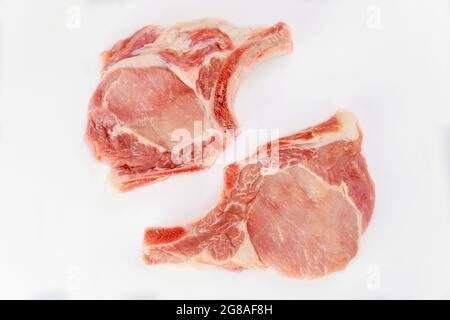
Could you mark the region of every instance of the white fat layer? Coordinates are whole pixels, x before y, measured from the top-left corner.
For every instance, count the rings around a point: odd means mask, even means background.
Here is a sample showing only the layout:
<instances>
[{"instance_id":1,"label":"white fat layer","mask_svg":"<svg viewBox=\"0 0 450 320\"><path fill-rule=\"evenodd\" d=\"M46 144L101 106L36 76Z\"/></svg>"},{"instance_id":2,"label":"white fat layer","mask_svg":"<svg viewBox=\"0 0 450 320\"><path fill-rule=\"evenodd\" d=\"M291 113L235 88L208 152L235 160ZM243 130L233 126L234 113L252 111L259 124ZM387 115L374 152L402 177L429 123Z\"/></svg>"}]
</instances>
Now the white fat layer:
<instances>
[{"instance_id":1,"label":"white fat layer","mask_svg":"<svg viewBox=\"0 0 450 320\"><path fill-rule=\"evenodd\" d=\"M167 67L167 65L159 56L155 55L137 55L132 57L121 60L116 63L110 67L104 72L102 76L104 77L108 74L116 70L124 68L135 68L158 67Z\"/></svg>"},{"instance_id":2,"label":"white fat layer","mask_svg":"<svg viewBox=\"0 0 450 320\"><path fill-rule=\"evenodd\" d=\"M235 47L239 46L251 36L256 33L264 29L265 28L238 28L232 25L225 20L210 18L205 18L207 19L202 19L180 23L166 29L166 32L170 33L175 30L179 32L188 31L192 31L197 30L203 28L217 28L219 29L230 37Z\"/></svg>"},{"instance_id":3,"label":"white fat layer","mask_svg":"<svg viewBox=\"0 0 450 320\"><path fill-rule=\"evenodd\" d=\"M170 265L176 268L183 268L201 270L214 268L214 265L217 265L217 263L209 263L205 261L207 260L202 260L201 254L198 255L193 257L189 259L184 262L172 264ZM164 243L163 245L157 246L145 246L143 247L143 251L144 255L148 255L149 254L151 249L155 248L160 248L160 249L164 247ZM180 258L181 261L187 257L185 255L179 254L175 252L170 252L170 254L174 256ZM172 244L184 239L186 237L182 237L182 238L173 242ZM205 259L207 255L205 253Z\"/></svg>"},{"instance_id":4,"label":"white fat layer","mask_svg":"<svg viewBox=\"0 0 450 320\"><path fill-rule=\"evenodd\" d=\"M193 264L194 266L199 265L205 264L206 265L221 265L222 263L212 258L210 254L208 253L207 248L205 248L198 254L190 258L189 263Z\"/></svg>"},{"instance_id":5,"label":"white fat layer","mask_svg":"<svg viewBox=\"0 0 450 320\"><path fill-rule=\"evenodd\" d=\"M142 144L156 148L159 152L163 152L167 151L167 149L160 145L155 143L147 138L137 133L132 129L122 124L116 124L111 132L111 137L114 137L121 134L127 134L132 135Z\"/></svg>"},{"instance_id":6,"label":"white fat layer","mask_svg":"<svg viewBox=\"0 0 450 320\"><path fill-rule=\"evenodd\" d=\"M301 140L296 140L295 144L308 144L308 147L320 147L341 140L354 141L358 139L360 135L358 122L356 116L352 112L345 110L340 109L335 113L334 117L336 117L341 126L338 132L332 131L333 132L328 132L315 136L311 139Z\"/></svg>"},{"instance_id":7,"label":"white fat layer","mask_svg":"<svg viewBox=\"0 0 450 320\"><path fill-rule=\"evenodd\" d=\"M114 169L111 168L108 173L107 180L107 186L110 191L116 192L120 191L123 179L116 173Z\"/></svg>"},{"instance_id":8,"label":"white fat layer","mask_svg":"<svg viewBox=\"0 0 450 320\"><path fill-rule=\"evenodd\" d=\"M142 55L138 55L128 58L121 60L112 66L103 73L103 77L110 73L120 69L127 68L133 69L142 68L158 67L167 68L171 70L178 78L188 86L196 93L196 81L198 77L200 66L197 66L191 69L187 70L182 70L175 65L169 65L161 58L157 55L153 54L144 54Z\"/></svg>"},{"instance_id":9,"label":"white fat layer","mask_svg":"<svg viewBox=\"0 0 450 320\"><path fill-rule=\"evenodd\" d=\"M244 233L244 240L240 247L236 253L231 259L231 263L247 268L256 269L263 268L264 266L256 252L256 251L250 239L247 228L246 222L242 222L239 227Z\"/></svg>"},{"instance_id":10,"label":"white fat layer","mask_svg":"<svg viewBox=\"0 0 450 320\"><path fill-rule=\"evenodd\" d=\"M358 129L359 127L358 121L355 115L351 112L346 110L340 109L335 113L335 116L338 120L341 123L342 127L340 131L342 132L343 136L345 136L350 140L356 140L358 139L360 134Z\"/></svg>"},{"instance_id":11,"label":"white fat layer","mask_svg":"<svg viewBox=\"0 0 450 320\"><path fill-rule=\"evenodd\" d=\"M242 222L238 227L244 234L244 238L243 242L240 246L236 253L231 258L227 260L219 261L215 259L209 254L207 249L202 250L198 255L192 257L188 262L195 266L202 265L213 265L220 266L229 265L241 267L249 269L259 269L265 267L261 261L258 256L250 239L247 231L246 222Z\"/></svg>"}]
</instances>

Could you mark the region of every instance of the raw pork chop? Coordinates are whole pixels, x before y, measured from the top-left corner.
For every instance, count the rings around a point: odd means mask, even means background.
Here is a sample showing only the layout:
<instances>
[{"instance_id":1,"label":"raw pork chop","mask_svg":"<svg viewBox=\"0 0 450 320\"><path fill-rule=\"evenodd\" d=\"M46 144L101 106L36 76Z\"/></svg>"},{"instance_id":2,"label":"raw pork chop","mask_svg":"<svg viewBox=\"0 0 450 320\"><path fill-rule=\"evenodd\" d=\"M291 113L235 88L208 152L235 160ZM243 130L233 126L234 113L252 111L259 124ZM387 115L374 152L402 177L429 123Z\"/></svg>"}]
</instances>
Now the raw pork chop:
<instances>
[{"instance_id":1,"label":"raw pork chop","mask_svg":"<svg viewBox=\"0 0 450 320\"><path fill-rule=\"evenodd\" d=\"M236 28L222 20L208 19L181 24L168 28L153 26L144 27L129 38L116 43L111 50L104 53L102 79L90 102L86 138L96 158L110 164L113 185L123 191L164 179L171 175L198 170L210 166L225 147L228 139L234 137L237 126L232 104L239 80L255 62L274 54L289 52L293 48L289 28L283 23L278 23L271 27L262 29Z\"/></svg>"},{"instance_id":2,"label":"raw pork chop","mask_svg":"<svg viewBox=\"0 0 450 320\"><path fill-rule=\"evenodd\" d=\"M256 154L242 162L229 165L224 170L224 190L217 206L203 218L196 222L187 225L168 228L147 228L143 243L144 259L149 264L167 263L213 265L232 270L271 268L284 275L295 277L314 278L342 269L356 254L360 237L368 225L374 205L374 186L368 172L365 160L361 153L362 133L353 114L346 111L338 111L332 118L325 122L259 148ZM279 166L277 171L275 165L277 159Z\"/></svg>"}]
</instances>

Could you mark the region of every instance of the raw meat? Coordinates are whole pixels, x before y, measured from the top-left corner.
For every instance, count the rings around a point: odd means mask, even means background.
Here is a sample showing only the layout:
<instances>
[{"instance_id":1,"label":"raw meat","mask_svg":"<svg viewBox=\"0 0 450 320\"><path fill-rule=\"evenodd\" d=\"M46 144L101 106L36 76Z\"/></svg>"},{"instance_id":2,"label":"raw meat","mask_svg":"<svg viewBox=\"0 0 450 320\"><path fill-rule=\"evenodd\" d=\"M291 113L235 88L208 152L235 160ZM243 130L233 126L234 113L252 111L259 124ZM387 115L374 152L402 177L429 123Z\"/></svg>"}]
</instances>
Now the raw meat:
<instances>
[{"instance_id":1,"label":"raw meat","mask_svg":"<svg viewBox=\"0 0 450 320\"><path fill-rule=\"evenodd\" d=\"M259 148L255 155L241 162L228 165L224 171L224 189L220 200L215 208L199 221L183 226L167 228L147 228L143 243L144 259L148 264L173 263L180 264L213 265L236 271L247 269L271 268L286 276L312 278L324 275L344 268L357 251L360 237L367 227L374 207L374 186L368 172L365 160L361 153L362 133L353 114L346 111L339 111L331 118L325 122Z\"/></svg>"},{"instance_id":2,"label":"raw meat","mask_svg":"<svg viewBox=\"0 0 450 320\"><path fill-rule=\"evenodd\" d=\"M102 55L104 64L101 82L92 97L89 108L86 139L96 158L110 165L113 185L123 191L164 179L172 175L199 170L211 165L226 146L227 141L235 137L237 125L232 104L239 80L255 62L274 54L289 52L293 48L289 28L283 23L278 23L268 29L236 28L224 21L215 19L207 19L177 25L167 28L156 26L144 27L129 38L116 43L113 48Z\"/></svg>"}]
</instances>

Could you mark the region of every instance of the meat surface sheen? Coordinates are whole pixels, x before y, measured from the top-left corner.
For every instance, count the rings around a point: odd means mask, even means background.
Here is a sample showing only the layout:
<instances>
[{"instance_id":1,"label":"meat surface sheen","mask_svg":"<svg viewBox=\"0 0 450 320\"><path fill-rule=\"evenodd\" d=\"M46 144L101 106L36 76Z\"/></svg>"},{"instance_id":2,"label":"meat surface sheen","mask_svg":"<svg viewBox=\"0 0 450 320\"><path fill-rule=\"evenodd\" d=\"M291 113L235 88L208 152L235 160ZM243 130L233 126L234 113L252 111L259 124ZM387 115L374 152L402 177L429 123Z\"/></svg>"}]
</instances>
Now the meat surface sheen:
<instances>
[{"instance_id":1,"label":"meat surface sheen","mask_svg":"<svg viewBox=\"0 0 450 320\"><path fill-rule=\"evenodd\" d=\"M365 160L361 153L362 134L356 119L352 113L340 110L332 118L318 125L260 147L254 156L226 167L224 171L224 189L217 205L203 218L187 225L168 228L147 228L143 242L144 259L149 264L169 263L199 265L213 265L232 270L271 268L286 276L305 278L314 278L343 269L357 253L359 240L370 220L374 206L375 193Z\"/></svg>"},{"instance_id":2,"label":"meat surface sheen","mask_svg":"<svg viewBox=\"0 0 450 320\"><path fill-rule=\"evenodd\" d=\"M113 186L122 191L128 190L164 179L172 175L198 170L210 166L227 145L228 140L234 138L238 127L234 114L233 101L240 77L255 63L271 55L292 51L292 42L289 28L282 22L268 28L237 28L224 21L215 19L205 19L181 24L170 27L146 26L128 38L117 42L112 49L102 54L103 63L102 78L91 99L88 114L86 140L96 158L110 165Z\"/></svg>"}]
</instances>

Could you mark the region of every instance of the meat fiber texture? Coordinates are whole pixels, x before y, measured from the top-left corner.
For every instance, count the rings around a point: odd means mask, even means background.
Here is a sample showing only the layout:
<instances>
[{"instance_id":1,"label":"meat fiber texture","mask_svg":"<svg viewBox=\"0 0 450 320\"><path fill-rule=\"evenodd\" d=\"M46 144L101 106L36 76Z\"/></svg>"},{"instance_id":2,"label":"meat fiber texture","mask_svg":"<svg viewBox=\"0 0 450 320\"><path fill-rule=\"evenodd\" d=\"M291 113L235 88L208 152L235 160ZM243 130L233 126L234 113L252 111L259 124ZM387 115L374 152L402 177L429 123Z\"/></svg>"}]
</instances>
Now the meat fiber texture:
<instances>
[{"instance_id":1,"label":"meat fiber texture","mask_svg":"<svg viewBox=\"0 0 450 320\"><path fill-rule=\"evenodd\" d=\"M286 276L305 278L315 278L344 268L357 252L360 238L367 227L374 207L374 185L369 175L365 159L361 154L362 133L355 117L352 113L340 110L328 121L260 147L254 155L240 162L229 165L224 170L224 189L218 204L203 218L187 225L168 228L147 228L143 243L144 260L151 265L165 263L196 265L212 265L235 271L254 269L271 268Z\"/></svg>"},{"instance_id":2,"label":"meat fiber texture","mask_svg":"<svg viewBox=\"0 0 450 320\"><path fill-rule=\"evenodd\" d=\"M166 28L152 25L144 27L128 38L120 41L102 55L103 62L102 79L90 101L86 139L96 159L111 165L110 181L117 190L124 191L165 179L172 175L199 170L210 166L234 137L238 127L233 108L233 101L240 77L255 63L274 54L290 52L292 48L291 34L287 24L278 23L268 28L237 28L224 21L215 19L206 19L180 24Z\"/></svg>"}]
</instances>

